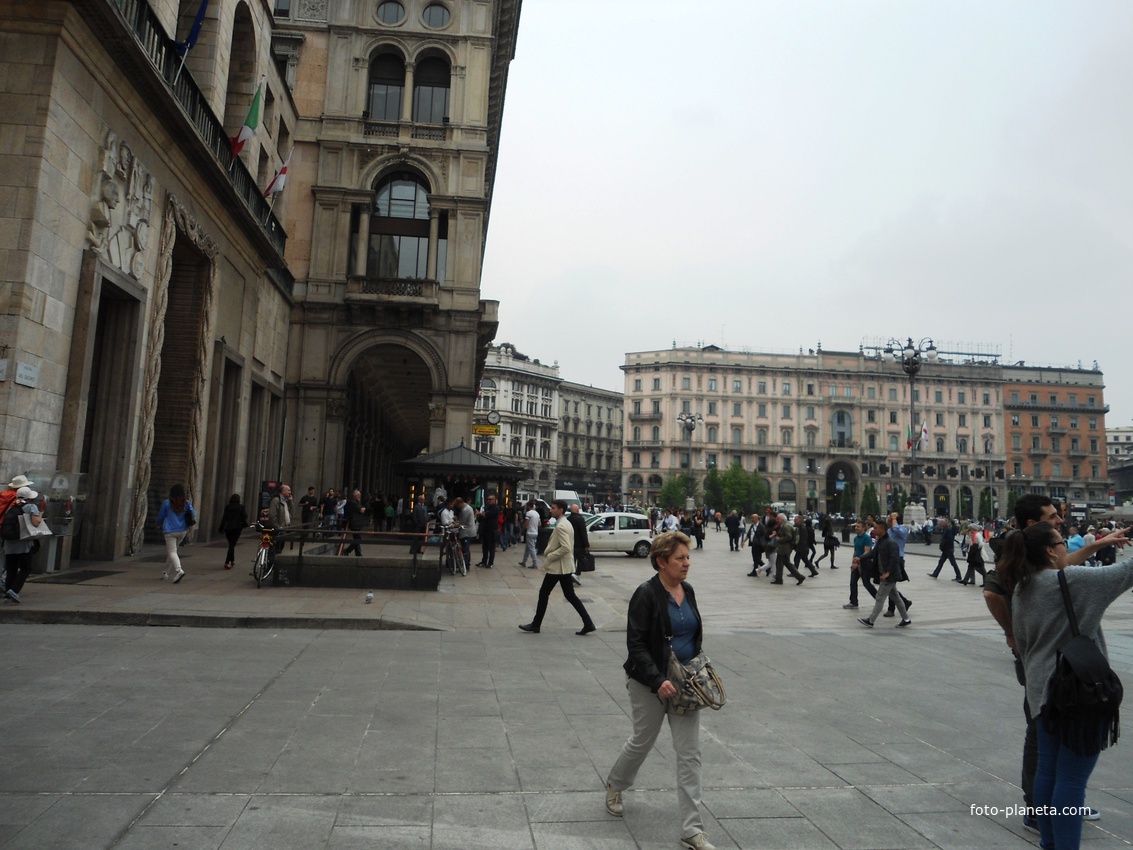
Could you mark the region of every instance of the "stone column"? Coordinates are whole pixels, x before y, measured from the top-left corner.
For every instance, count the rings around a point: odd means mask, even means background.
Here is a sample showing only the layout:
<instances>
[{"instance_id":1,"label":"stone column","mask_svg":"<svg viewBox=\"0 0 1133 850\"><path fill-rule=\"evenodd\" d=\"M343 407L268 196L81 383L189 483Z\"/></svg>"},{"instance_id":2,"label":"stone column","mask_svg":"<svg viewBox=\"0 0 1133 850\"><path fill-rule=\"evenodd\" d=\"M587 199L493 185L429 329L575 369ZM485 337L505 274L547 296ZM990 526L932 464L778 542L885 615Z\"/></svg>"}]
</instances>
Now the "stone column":
<instances>
[{"instance_id":1,"label":"stone column","mask_svg":"<svg viewBox=\"0 0 1133 850\"><path fill-rule=\"evenodd\" d=\"M354 275L360 277L365 277L367 273L369 237L371 213L369 206L365 206L360 209L358 220L358 231L356 236Z\"/></svg>"},{"instance_id":2,"label":"stone column","mask_svg":"<svg viewBox=\"0 0 1133 850\"><path fill-rule=\"evenodd\" d=\"M440 213L438 209L431 206L430 211L429 238L427 261L427 268L426 277L430 280L438 280L437 273L438 248L439 232L439 219Z\"/></svg>"},{"instance_id":3,"label":"stone column","mask_svg":"<svg viewBox=\"0 0 1133 850\"><path fill-rule=\"evenodd\" d=\"M401 121L407 123L412 121L413 86L414 84L414 65L411 63L406 63L405 72L405 80Z\"/></svg>"}]
</instances>

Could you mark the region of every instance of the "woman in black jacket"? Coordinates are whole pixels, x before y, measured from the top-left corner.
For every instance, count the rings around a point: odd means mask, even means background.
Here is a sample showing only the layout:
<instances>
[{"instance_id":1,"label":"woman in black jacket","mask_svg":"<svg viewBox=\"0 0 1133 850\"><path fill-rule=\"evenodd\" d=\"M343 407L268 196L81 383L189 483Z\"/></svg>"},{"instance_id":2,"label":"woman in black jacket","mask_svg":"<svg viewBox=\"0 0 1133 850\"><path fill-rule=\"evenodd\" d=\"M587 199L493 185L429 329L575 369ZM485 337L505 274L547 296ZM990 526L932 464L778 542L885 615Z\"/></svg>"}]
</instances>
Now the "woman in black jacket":
<instances>
[{"instance_id":1,"label":"woman in black jacket","mask_svg":"<svg viewBox=\"0 0 1133 850\"><path fill-rule=\"evenodd\" d=\"M679 531L660 534L654 539L649 557L657 575L637 587L629 603L627 625L628 660L624 663L634 728L608 778L606 793L606 810L617 817L623 814L622 793L632 785L639 770L658 737L663 721L667 716L677 757L677 792L682 821L682 846L691 850L716 850L704 833L699 807L701 800L699 712L677 714L669 710L667 700L677 694L677 689L667 677L669 647L681 663L687 663L701 651L703 628L693 589L686 581L690 563L689 550L690 538Z\"/></svg>"},{"instance_id":2,"label":"woman in black jacket","mask_svg":"<svg viewBox=\"0 0 1133 850\"><path fill-rule=\"evenodd\" d=\"M234 566L235 552L235 546L243 530L249 526L249 518L245 507L241 503L239 494L233 494L224 510L218 532L224 534L228 543L228 547L224 569L230 569Z\"/></svg>"}]
</instances>

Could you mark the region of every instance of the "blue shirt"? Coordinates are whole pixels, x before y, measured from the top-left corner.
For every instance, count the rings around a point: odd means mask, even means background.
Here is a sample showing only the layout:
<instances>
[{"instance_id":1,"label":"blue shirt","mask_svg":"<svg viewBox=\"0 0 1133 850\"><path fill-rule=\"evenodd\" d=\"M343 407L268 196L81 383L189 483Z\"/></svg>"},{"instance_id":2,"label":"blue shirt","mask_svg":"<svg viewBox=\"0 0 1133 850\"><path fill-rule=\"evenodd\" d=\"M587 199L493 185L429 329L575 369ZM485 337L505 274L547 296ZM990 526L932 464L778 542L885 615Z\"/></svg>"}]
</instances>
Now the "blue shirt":
<instances>
[{"instance_id":1,"label":"blue shirt","mask_svg":"<svg viewBox=\"0 0 1133 850\"><path fill-rule=\"evenodd\" d=\"M896 542L898 546L899 557L905 558L905 546L909 532L908 528L900 524L888 528L888 536Z\"/></svg>"},{"instance_id":2,"label":"blue shirt","mask_svg":"<svg viewBox=\"0 0 1133 850\"><path fill-rule=\"evenodd\" d=\"M184 510L179 514L173 509L168 499L163 502L156 521L161 525L163 534L186 532L188 528L185 520L188 510L192 510L192 503L187 501Z\"/></svg>"},{"instance_id":3,"label":"blue shirt","mask_svg":"<svg viewBox=\"0 0 1133 850\"><path fill-rule=\"evenodd\" d=\"M688 663L695 655L695 635L698 625L697 618L690 605L686 596L679 607L670 594L668 611L672 633L671 649L682 664Z\"/></svg>"},{"instance_id":4,"label":"blue shirt","mask_svg":"<svg viewBox=\"0 0 1133 850\"><path fill-rule=\"evenodd\" d=\"M1083 536L1079 534L1075 534L1067 539L1067 551L1070 553L1077 551L1085 546L1085 541Z\"/></svg>"},{"instance_id":5,"label":"blue shirt","mask_svg":"<svg viewBox=\"0 0 1133 850\"><path fill-rule=\"evenodd\" d=\"M872 550L873 542L872 537L868 531L865 531L855 536L853 541L854 551L854 557L861 557L866 553L867 547Z\"/></svg>"}]
</instances>

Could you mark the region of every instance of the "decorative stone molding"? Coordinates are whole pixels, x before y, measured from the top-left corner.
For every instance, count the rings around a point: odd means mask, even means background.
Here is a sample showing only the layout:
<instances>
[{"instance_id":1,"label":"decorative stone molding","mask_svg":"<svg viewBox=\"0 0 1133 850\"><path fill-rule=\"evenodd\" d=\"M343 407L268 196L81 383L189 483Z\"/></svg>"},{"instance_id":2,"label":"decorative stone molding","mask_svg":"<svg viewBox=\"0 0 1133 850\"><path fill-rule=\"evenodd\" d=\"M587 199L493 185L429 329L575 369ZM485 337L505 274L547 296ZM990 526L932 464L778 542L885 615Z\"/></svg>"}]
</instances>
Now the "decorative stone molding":
<instances>
[{"instance_id":1,"label":"decorative stone molding","mask_svg":"<svg viewBox=\"0 0 1133 850\"><path fill-rule=\"evenodd\" d=\"M296 20L323 22L327 21L328 11L328 0L299 0L295 13Z\"/></svg>"},{"instance_id":2,"label":"decorative stone molding","mask_svg":"<svg viewBox=\"0 0 1133 850\"><path fill-rule=\"evenodd\" d=\"M444 423L446 420L446 405L440 402L429 402L429 417L431 422L436 423Z\"/></svg>"},{"instance_id":3,"label":"decorative stone molding","mask_svg":"<svg viewBox=\"0 0 1133 850\"><path fill-rule=\"evenodd\" d=\"M344 398L328 398L326 404L326 412L327 418L336 418L341 419L346 417L349 412L349 408L348 401Z\"/></svg>"},{"instance_id":4,"label":"decorative stone molding","mask_svg":"<svg viewBox=\"0 0 1133 850\"><path fill-rule=\"evenodd\" d=\"M284 61L286 66L285 75L285 82L290 90L294 90L296 79L300 47L305 41L305 36L300 33L276 31L272 33L271 44L272 54L276 58Z\"/></svg>"},{"instance_id":5,"label":"decorative stone molding","mask_svg":"<svg viewBox=\"0 0 1133 850\"><path fill-rule=\"evenodd\" d=\"M104 261L137 280L141 279L150 238L150 222L155 178L140 163L127 143L119 141L116 133L108 128L101 156L101 168L91 202L90 220L87 232L87 241L91 249Z\"/></svg>"},{"instance_id":6,"label":"decorative stone molding","mask_svg":"<svg viewBox=\"0 0 1133 850\"><path fill-rule=\"evenodd\" d=\"M152 459L162 352L165 335L165 321L173 262L173 253L179 229L211 261L219 248L174 195L169 193L158 246L158 265L153 287L146 348L141 404L141 428L127 554L133 554L141 550L148 511L148 492L152 471ZM190 425L190 447L186 486L190 501L200 477L205 446L204 432L207 409L204 392L211 367L213 329L215 322L214 303L219 280L218 263L210 261L208 281L204 289L201 309L203 318L197 353L199 368L190 390L193 396L195 414Z\"/></svg>"}]
</instances>

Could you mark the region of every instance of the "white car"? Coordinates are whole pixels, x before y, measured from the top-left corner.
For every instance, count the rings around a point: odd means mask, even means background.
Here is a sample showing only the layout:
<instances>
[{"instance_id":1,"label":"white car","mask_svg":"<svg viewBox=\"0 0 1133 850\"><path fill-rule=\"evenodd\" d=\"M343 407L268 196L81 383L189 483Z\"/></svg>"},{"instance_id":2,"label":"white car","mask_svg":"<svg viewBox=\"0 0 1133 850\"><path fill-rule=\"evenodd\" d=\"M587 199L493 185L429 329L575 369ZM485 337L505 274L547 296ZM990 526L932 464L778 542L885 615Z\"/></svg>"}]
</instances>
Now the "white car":
<instances>
[{"instance_id":1,"label":"white car","mask_svg":"<svg viewBox=\"0 0 1133 850\"><path fill-rule=\"evenodd\" d=\"M596 516L587 521L587 534L591 553L612 552L620 552L639 557L647 557L652 544L652 531L648 517L636 513L614 512Z\"/></svg>"}]
</instances>

